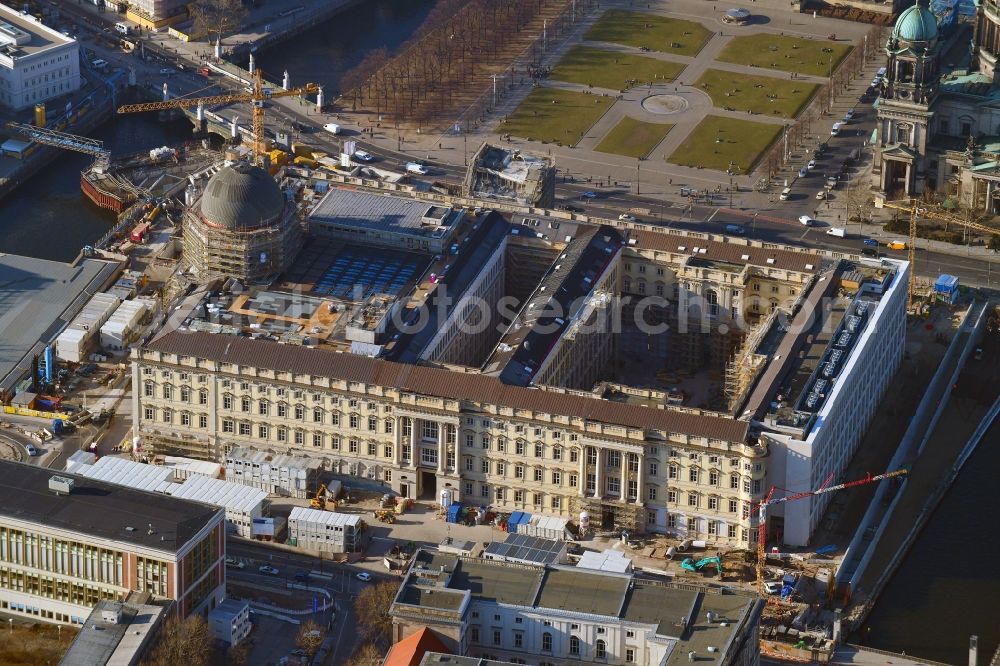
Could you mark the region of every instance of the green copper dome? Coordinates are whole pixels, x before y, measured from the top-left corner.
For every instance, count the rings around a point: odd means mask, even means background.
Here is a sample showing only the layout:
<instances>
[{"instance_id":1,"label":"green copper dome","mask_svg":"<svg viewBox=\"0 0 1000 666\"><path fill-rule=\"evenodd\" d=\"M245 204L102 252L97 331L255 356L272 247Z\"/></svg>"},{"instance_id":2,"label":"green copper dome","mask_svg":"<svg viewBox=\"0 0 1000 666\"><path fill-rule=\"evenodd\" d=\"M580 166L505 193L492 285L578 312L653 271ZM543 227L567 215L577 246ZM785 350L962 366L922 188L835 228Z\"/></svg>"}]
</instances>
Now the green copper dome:
<instances>
[{"instance_id":1,"label":"green copper dome","mask_svg":"<svg viewBox=\"0 0 1000 666\"><path fill-rule=\"evenodd\" d=\"M909 42L930 42L938 37L937 19L923 0L918 0L917 4L907 9L898 17L892 32L892 37L899 40Z\"/></svg>"}]
</instances>

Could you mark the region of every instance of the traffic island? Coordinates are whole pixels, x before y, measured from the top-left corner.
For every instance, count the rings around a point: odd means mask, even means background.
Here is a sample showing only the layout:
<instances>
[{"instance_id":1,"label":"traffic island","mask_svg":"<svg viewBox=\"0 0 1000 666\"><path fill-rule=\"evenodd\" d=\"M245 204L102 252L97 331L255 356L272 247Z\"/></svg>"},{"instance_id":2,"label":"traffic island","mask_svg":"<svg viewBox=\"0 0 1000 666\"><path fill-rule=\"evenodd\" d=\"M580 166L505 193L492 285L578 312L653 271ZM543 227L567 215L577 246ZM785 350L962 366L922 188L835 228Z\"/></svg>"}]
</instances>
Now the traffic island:
<instances>
[{"instance_id":1,"label":"traffic island","mask_svg":"<svg viewBox=\"0 0 1000 666\"><path fill-rule=\"evenodd\" d=\"M568 146L575 146L592 126L611 108L615 98L541 86L531 91L512 114L502 120L496 129L497 133L515 136L529 140Z\"/></svg>"},{"instance_id":2,"label":"traffic island","mask_svg":"<svg viewBox=\"0 0 1000 666\"><path fill-rule=\"evenodd\" d=\"M737 111L789 119L797 117L821 87L817 84L810 83L800 80L784 80L766 76L750 76L745 74L714 69L709 69L696 81L695 87L708 95L712 100L714 106L729 111Z\"/></svg>"},{"instance_id":3,"label":"traffic island","mask_svg":"<svg viewBox=\"0 0 1000 666\"><path fill-rule=\"evenodd\" d=\"M674 126L673 124L644 122L630 117L624 117L603 139L596 147L596 151L621 155L636 158L645 158L661 142Z\"/></svg>"},{"instance_id":4,"label":"traffic island","mask_svg":"<svg viewBox=\"0 0 1000 666\"><path fill-rule=\"evenodd\" d=\"M762 123L718 116L706 116L669 157L667 161L677 165L723 171L730 170L737 174L750 173L763 153L777 140L783 130L783 124Z\"/></svg>"}]
</instances>

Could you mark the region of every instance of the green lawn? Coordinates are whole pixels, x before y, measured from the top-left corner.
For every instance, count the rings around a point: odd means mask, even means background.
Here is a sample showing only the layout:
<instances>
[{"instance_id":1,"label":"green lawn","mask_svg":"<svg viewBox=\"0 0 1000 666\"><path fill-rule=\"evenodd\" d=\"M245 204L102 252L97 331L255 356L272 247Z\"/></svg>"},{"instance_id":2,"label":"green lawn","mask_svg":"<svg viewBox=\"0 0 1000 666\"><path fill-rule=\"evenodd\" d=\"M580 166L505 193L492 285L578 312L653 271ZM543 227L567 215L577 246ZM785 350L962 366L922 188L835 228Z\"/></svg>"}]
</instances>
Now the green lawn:
<instances>
[{"instance_id":1,"label":"green lawn","mask_svg":"<svg viewBox=\"0 0 1000 666\"><path fill-rule=\"evenodd\" d=\"M603 139L596 148L597 151L622 155L635 158L641 158L647 156L660 142L675 125L669 124L652 123L640 121L630 117L624 117Z\"/></svg>"},{"instance_id":2,"label":"green lawn","mask_svg":"<svg viewBox=\"0 0 1000 666\"><path fill-rule=\"evenodd\" d=\"M745 74L709 69L696 81L695 85L710 96L715 106L729 110L744 111L749 110L756 114L789 118L794 118L802 111L819 89L820 85L798 80L787 80L766 76L750 76Z\"/></svg>"},{"instance_id":3,"label":"green lawn","mask_svg":"<svg viewBox=\"0 0 1000 666\"><path fill-rule=\"evenodd\" d=\"M495 131L536 141L557 143L561 145L575 145L612 105L614 98L541 86L532 90L513 113L502 121Z\"/></svg>"},{"instance_id":4,"label":"green lawn","mask_svg":"<svg viewBox=\"0 0 1000 666\"><path fill-rule=\"evenodd\" d=\"M698 53L713 33L699 23L649 14L645 14L621 10L609 10L603 14L585 35L585 40L617 43L638 48L643 47L656 51L688 56L693 56Z\"/></svg>"},{"instance_id":5,"label":"green lawn","mask_svg":"<svg viewBox=\"0 0 1000 666\"><path fill-rule=\"evenodd\" d=\"M668 159L672 163L685 166L700 167L724 172L732 161L740 174L748 173L765 150L779 137L783 127L777 124L769 124L709 115L705 117Z\"/></svg>"},{"instance_id":6,"label":"green lawn","mask_svg":"<svg viewBox=\"0 0 1000 666\"><path fill-rule=\"evenodd\" d=\"M831 72L853 48L850 44L833 42L826 40L805 39L788 36L777 36L770 34L758 34L746 36L734 37L726 46L717 59L721 61L822 77L829 77Z\"/></svg>"},{"instance_id":7,"label":"green lawn","mask_svg":"<svg viewBox=\"0 0 1000 666\"><path fill-rule=\"evenodd\" d=\"M617 90L622 90L635 85L673 81L685 67L683 64L659 60L652 58L582 46L574 46L562 59L550 73L548 77L556 80Z\"/></svg>"}]
</instances>

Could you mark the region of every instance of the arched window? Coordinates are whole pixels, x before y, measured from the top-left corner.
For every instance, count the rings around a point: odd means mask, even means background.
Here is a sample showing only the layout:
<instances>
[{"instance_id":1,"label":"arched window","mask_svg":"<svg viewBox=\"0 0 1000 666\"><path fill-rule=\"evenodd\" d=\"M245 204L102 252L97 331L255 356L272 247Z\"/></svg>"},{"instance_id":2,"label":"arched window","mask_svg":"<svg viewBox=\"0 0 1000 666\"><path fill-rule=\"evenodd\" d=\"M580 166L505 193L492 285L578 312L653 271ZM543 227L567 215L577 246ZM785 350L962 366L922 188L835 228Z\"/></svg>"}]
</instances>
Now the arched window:
<instances>
[{"instance_id":1,"label":"arched window","mask_svg":"<svg viewBox=\"0 0 1000 666\"><path fill-rule=\"evenodd\" d=\"M576 636L571 636L569 642L569 653L572 655L580 655L580 639Z\"/></svg>"},{"instance_id":2,"label":"arched window","mask_svg":"<svg viewBox=\"0 0 1000 666\"><path fill-rule=\"evenodd\" d=\"M548 632L544 632L542 638L542 651L548 652L552 652L552 634Z\"/></svg>"},{"instance_id":3,"label":"arched window","mask_svg":"<svg viewBox=\"0 0 1000 666\"><path fill-rule=\"evenodd\" d=\"M600 659L605 659L607 655L606 652L606 644L604 640L597 640L595 646L595 658Z\"/></svg>"}]
</instances>

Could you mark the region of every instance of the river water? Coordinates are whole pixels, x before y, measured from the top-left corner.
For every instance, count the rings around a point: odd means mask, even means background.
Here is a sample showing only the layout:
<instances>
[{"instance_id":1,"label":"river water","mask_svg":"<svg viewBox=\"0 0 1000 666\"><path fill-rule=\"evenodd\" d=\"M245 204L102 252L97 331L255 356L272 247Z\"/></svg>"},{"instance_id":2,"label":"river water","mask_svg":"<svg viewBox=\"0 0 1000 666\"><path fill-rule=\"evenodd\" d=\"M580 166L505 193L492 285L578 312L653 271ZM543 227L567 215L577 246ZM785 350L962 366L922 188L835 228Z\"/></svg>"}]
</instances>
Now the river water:
<instances>
[{"instance_id":1,"label":"river water","mask_svg":"<svg viewBox=\"0 0 1000 666\"><path fill-rule=\"evenodd\" d=\"M112 214L93 205L79 190L79 175L93 161L89 156L66 152L0 202L0 252L64 261L72 260L84 246L98 240L114 222ZM358 63L370 50L384 46L392 50L410 38L433 7L433 0L367 0L289 40L258 54L260 66L270 72L282 72L286 67L295 82L313 81L326 87L328 91L336 91L343 73ZM165 124L157 120L156 114L136 114L116 117L90 135L103 140L114 154L124 154L180 142L190 137L191 126L185 119Z\"/></svg>"},{"instance_id":2,"label":"river water","mask_svg":"<svg viewBox=\"0 0 1000 666\"><path fill-rule=\"evenodd\" d=\"M1000 643L1000 532L998 528L997 471L1000 467L1000 423L990 429L963 469L879 599L857 639L871 646L950 664L967 664L969 635L979 635L979 665L986 665Z\"/></svg>"},{"instance_id":3,"label":"river water","mask_svg":"<svg viewBox=\"0 0 1000 666\"><path fill-rule=\"evenodd\" d=\"M434 4L433 0L366 0L346 10L331 20L316 26L288 40L256 54L256 63L277 80L285 69L289 72L293 86L311 82L321 85L328 100L337 95L342 75L357 64L371 51L385 46L391 51L410 38L428 15Z\"/></svg>"},{"instance_id":4,"label":"river water","mask_svg":"<svg viewBox=\"0 0 1000 666\"><path fill-rule=\"evenodd\" d=\"M59 157L0 202L0 252L23 255L59 261L70 261L87 245L95 242L114 224L114 213L95 206L82 193L79 186L80 173L92 162L91 156L65 151ZM101 139L114 155L126 154L183 141L191 137L191 124L185 120L160 123L155 113L116 117L91 133L92 137Z\"/></svg>"}]
</instances>

